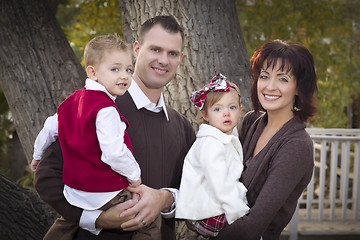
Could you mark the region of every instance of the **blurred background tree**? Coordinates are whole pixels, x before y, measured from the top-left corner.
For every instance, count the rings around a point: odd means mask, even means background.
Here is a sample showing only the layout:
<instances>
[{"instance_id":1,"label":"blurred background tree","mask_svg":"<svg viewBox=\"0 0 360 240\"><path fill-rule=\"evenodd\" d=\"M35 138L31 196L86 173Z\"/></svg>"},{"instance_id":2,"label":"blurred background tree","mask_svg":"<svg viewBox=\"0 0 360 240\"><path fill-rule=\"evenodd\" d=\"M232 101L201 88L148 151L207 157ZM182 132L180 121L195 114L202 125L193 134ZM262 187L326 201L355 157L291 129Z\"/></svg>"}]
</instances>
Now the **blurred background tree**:
<instances>
[{"instance_id":1,"label":"blurred background tree","mask_svg":"<svg viewBox=\"0 0 360 240\"><path fill-rule=\"evenodd\" d=\"M327 128L360 128L359 110L360 82L358 78L360 71L360 1L354 0L319 0L315 1L309 0L300 1L294 0L285 1L279 0L237 0L237 8L241 25L249 56L265 41L275 39L290 40L303 43L310 50L314 57L318 79L318 111L313 126Z\"/></svg>"}]
</instances>

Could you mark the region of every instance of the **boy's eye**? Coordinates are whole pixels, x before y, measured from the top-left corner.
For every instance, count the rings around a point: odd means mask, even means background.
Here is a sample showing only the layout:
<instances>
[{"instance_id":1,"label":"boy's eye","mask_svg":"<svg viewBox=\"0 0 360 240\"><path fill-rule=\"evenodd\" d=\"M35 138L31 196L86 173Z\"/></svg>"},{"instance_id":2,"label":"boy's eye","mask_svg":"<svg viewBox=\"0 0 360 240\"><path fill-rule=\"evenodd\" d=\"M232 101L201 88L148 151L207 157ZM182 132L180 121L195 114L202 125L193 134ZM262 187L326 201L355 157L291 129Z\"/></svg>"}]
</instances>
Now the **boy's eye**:
<instances>
[{"instance_id":1,"label":"boy's eye","mask_svg":"<svg viewBox=\"0 0 360 240\"><path fill-rule=\"evenodd\" d=\"M233 105L235 106L230 106L231 111L232 110L236 110L237 108L237 106Z\"/></svg>"},{"instance_id":2,"label":"boy's eye","mask_svg":"<svg viewBox=\"0 0 360 240\"><path fill-rule=\"evenodd\" d=\"M153 48L152 51L157 52L159 52L159 49L155 48Z\"/></svg>"},{"instance_id":3,"label":"boy's eye","mask_svg":"<svg viewBox=\"0 0 360 240\"><path fill-rule=\"evenodd\" d=\"M133 69L131 68L127 68L126 71L128 73L132 73L133 71Z\"/></svg>"},{"instance_id":4,"label":"boy's eye","mask_svg":"<svg viewBox=\"0 0 360 240\"><path fill-rule=\"evenodd\" d=\"M111 71L115 71L116 72L120 70L117 68L112 68Z\"/></svg>"}]
</instances>

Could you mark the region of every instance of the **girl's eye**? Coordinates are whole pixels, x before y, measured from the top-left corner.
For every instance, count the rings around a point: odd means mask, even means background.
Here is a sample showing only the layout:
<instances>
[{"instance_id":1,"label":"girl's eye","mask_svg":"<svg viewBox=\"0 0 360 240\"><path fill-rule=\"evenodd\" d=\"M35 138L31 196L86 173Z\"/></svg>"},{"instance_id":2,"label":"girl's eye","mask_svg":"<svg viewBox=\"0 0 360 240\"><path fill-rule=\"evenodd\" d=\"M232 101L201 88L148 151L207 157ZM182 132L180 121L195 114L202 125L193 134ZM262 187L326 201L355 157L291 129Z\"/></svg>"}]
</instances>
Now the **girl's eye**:
<instances>
[{"instance_id":1,"label":"girl's eye","mask_svg":"<svg viewBox=\"0 0 360 240\"><path fill-rule=\"evenodd\" d=\"M132 73L133 71L133 69L129 68L127 68L126 71L128 73Z\"/></svg>"},{"instance_id":2,"label":"girl's eye","mask_svg":"<svg viewBox=\"0 0 360 240\"><path fill-rule=\"evenodd\" d=\"M120 70L117 68L112 68L111 71L115 71L116 72Z\"/></svg>"},{"instance_id":3,"label":"girl's eye","mask_svg":"<svg viewBox=\"0 0 360 240\"><path fill-rule=\"evenodd\" d=\"M221 109L218 107L214 108L214 111L219 112Z\"/></svg>"},{"instance_id":4,"label":"girl's eye","mask_svg":"<svg viewBox=\"0 0 360 240\"><path fill-rule=\"evenodd\" d=\"M232 110L236 110L237 108L237 106L233 105L234 106L230 106L231 111Z\"/></svg>"}]
</instances>

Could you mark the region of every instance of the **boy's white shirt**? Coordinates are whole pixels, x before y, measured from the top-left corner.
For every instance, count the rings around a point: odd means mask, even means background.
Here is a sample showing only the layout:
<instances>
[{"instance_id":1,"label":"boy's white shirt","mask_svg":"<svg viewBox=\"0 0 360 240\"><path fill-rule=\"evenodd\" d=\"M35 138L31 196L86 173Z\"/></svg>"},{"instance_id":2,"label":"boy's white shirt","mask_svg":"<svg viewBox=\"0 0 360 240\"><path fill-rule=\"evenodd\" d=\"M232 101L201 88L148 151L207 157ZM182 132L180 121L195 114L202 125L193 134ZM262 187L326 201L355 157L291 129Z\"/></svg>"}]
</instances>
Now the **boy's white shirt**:
<instances>
[{"instance_id":1,"label":"boy's white shirt","mask_svg":"<svg viewBox=\"0 0 360 240\"><path fill-rule=\"evenodd\" d=\"M138 109L145 108L151 111L156 112L160 112L162 109L168 121L169 119L164 99L162 92L159 101L157 105L151 102L143 92L134 80L132 78L132 82L128 90L137 108ZM41 159L42 155L48 146L57 139L57 114L48 118L44 124L44 128L48 128L54 132L47 134L43 134L39 133L38 138L41 134L43 140L38 140L45 142L44 147L40 147L41 144L37 143L37 139L35 142L35 149L37 146L37 150L35 150L33 155L34 159ZM95 222L96 220L102 212L101 210L90 210L84 209L79 222L79 226L88 231L96 235L98 235L102 229L95 227ZM174 217L175 213L175 208L179 190L174 188L162 188L171 192L174 198L174 202L171 207L170 211L165 213L163 212L161 213L164 218L169 218ZM106 93L115 101L115 97L108 93L105 88L101 85L96 83L104 88ZM126 125L125 123L121 121L119 126L125 129ZM118 192L110 193L111 195L115 196ZM35 152L42 152L40 154ZM89 79L92 82L97 83ZM88 84L88 81L85 82Z\"/></svg>"},{"instance_id":2,"label":"boy's white shirt","mask_svg":"<svg viewBox=\"0 0 360 240\"><path fill-rule=\"evenodd\" d=\"M124 132L126 128L126 124L120 118L116 108L112 107L107 107L99 111L96 120L96 132L102 152L101 160L112 167L113 170L126 177L131 182L137 181L140 177L140 168L131 152L124 143ZM96 193L91 193L77 190L65 185L64 188L64 195L69 203L73 205L81 208L90 210L90 215L94 215L95 219L100 215L101 211L97 212L91 211L99 208L118 194L120 191ZM57 138L58 134L58 118L56 113L47 119L34 144L34 153L33 158L36 160L41 159L44 152ZM105 92L114 102L116 97L112 96L105 88L104 86L90 79L86 79L85 88L89 90L96 90ZM91 231L95 230L95 235L101 231L95 229L95 222L89 225L85 222L84 228ZM80 218L80 227L82 222Z\"/></svg>"}]
</instances>

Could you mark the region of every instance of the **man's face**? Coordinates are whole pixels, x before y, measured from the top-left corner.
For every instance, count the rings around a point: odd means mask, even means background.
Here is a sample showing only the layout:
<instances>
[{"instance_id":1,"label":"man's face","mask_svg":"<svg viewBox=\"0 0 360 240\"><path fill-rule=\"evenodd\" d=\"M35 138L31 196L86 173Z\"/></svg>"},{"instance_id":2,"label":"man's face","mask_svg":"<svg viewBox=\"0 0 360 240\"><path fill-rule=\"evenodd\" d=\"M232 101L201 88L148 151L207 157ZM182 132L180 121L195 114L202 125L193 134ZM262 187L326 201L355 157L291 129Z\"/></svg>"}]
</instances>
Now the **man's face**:
<instances>
[{"instance_id":1,"label":"man's face","mask_svg":"<svg viewBox=\"0 0 360 240\"><path fill-rule=\"evenodd\" d=\"M140 87L144 92L148 89L158 89L162 90L165 85L174 77L177 68L182 60L183 54L181 50L182 46L182 39L180 33L170 33L163 29L161 25L158 24L154 26L145 34L141 43L136 41L134 44L134 54L136 58L134 77Z\"/></svg>"}]
</instances>

